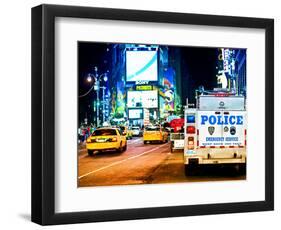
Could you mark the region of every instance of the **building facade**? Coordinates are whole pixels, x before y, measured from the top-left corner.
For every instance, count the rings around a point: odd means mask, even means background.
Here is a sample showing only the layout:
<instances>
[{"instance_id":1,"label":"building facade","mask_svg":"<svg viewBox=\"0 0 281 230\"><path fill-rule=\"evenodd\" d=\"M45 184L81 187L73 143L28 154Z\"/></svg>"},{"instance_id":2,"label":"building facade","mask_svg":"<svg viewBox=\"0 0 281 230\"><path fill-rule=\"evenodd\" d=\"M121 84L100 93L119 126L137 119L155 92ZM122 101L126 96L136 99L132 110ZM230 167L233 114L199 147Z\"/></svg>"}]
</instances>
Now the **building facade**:
<instances>
[{"instance_id":1,"label":"building facade","mask_svg":"<svg viewBox=\"0 0 281 230\"><path fill-rule=\"evenodd\" d=\"M112 44L110 49L112 57L111 64L112 73L111 74L111 99L110 103L111 107L110 117L111 123L126 123L133 125L143 126L149 124L159 123L164 121L169 116L179 112L181 108L181 90L179 81L180 77L178 74L180 66L177 66L175 58L171 58L171 54L177 56L178 52L171 52L167 46L149 45L125 44Z\"/></svg>"}]
</instances>

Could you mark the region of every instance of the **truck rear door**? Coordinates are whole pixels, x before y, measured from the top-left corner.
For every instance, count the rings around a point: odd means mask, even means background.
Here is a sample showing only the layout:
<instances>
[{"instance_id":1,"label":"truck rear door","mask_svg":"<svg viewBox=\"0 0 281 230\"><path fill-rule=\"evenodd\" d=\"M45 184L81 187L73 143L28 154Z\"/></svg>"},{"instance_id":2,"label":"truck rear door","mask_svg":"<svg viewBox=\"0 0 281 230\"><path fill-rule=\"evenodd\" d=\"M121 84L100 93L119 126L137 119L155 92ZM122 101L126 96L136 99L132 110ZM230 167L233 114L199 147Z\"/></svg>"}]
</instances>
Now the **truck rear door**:
<instances>
[{"instance_id":1,"label":"truck rear door","mask_svg":"<svg viewBox=\"0 0 281 230\"><path fill-rule=\"evenodd\" d=\"M234 148L235 147L244 147L246 144L246 112L244 111L231 111L227 112L222 112L225 114L229 116L229 124L225 124L224 124L222 128L223 132L224 141L223 145L226 147ZM230 123L234 121L235 119L235 124L230 124Z\"/></svg>"},{"instance_id":2,"label":"truck rear door","mask_svg":"<svg viewBox=\"0 0 281 230\"><path fill-rule=\"evenodd\" d=\"M214 148L219 147L217 148L231 147L229 148L237 147L241 147L245 146L246 134L246 115L245 111L198 111L197 116L197 147L202 148L209 147Z\"/></svg>"}]
</instances>

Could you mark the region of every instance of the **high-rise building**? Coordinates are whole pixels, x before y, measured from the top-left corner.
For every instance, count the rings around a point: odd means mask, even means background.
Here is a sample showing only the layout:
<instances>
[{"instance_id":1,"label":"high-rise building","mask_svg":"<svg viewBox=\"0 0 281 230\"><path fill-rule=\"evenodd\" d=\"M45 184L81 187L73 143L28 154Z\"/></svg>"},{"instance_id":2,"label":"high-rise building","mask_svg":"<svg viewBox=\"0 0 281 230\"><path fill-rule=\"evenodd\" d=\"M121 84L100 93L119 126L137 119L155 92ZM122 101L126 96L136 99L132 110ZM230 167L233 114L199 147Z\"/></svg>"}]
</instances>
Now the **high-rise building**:
<instances>
[{"instance_id":1,"label":"high-rise building","mask_svg":"<svg viewBox=\"0 0 281 230\"><path fill-rule=\"evenodd\" d=\"M141 126L150 123L157 123L163 121L168 116L175 113L181 108L181 94L180 85L178 81L180 77L180 72L178 64L177 52L170 52L168 46L133 44L112 44L110 49L112 57L111 66L112 71L111 74L111 116L113 121L120 122L124 122L128 121L132 124ZM175 57L170 59L171 56Z\"/></svg>"}]
</instances>

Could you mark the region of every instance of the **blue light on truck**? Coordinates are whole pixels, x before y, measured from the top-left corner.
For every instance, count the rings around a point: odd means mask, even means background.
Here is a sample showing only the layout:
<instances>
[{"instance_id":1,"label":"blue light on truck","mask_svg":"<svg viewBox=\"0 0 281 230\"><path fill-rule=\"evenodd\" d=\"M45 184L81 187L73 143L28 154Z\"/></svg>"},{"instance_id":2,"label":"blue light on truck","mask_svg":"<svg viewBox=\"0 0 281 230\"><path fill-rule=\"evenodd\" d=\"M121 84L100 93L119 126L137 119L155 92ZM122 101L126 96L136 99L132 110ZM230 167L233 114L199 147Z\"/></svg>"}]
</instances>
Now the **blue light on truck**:
<instances>
[{"instance_id":1,"label":"blue light on truck","mask_svg":"<svg viewBox=\"0 0 281 230\"><path fill-rule=\"evenodd\" d=\"M193 115L187 115L186 122L189 123L195 123L195 116Z\"/></svg>"}]
</instances>

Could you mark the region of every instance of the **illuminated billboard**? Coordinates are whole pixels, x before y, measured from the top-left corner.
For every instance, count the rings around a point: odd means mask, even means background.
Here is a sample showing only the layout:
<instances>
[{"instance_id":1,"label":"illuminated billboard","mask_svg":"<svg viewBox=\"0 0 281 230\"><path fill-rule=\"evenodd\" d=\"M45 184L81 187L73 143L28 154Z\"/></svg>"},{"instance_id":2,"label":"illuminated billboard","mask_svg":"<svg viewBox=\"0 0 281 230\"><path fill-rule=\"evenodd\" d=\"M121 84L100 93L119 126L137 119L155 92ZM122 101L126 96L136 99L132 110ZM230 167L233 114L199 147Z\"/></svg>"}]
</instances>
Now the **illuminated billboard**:
<instances>
[{"instance_id":1,"label":"illuminated billboard","mask_svg":"<svg viewBox=\"0 0 281 230\"><path fill-rule=\"evenodd\" d=\"M158 91L156 90L149 90L145 91L128 91L127 94L127 104L128 108L158 108Z\"/></svg>"},{"instance_id":2,"label":"illuminated billboard","mask_svg":"<svg viewBox=\"0 0 281 230\"><path fill-rule=\"evenodd\" d=\"M143 117L143 109L130 109L128 110L129 118L130 119L142 119Z\"/></svg>"},{"instance_id":3,"label":"illuminated billboard","mask_svg":"<svg viewBox=\"0 0 281 230\"><path fill-rule=\"evenodd\" d=\"M141 81L157 81L158 79L158 69L157 64L158 66L157 57L157 51L126 51L126 80L130 82Z\"/></svg>"}]
</instances>

